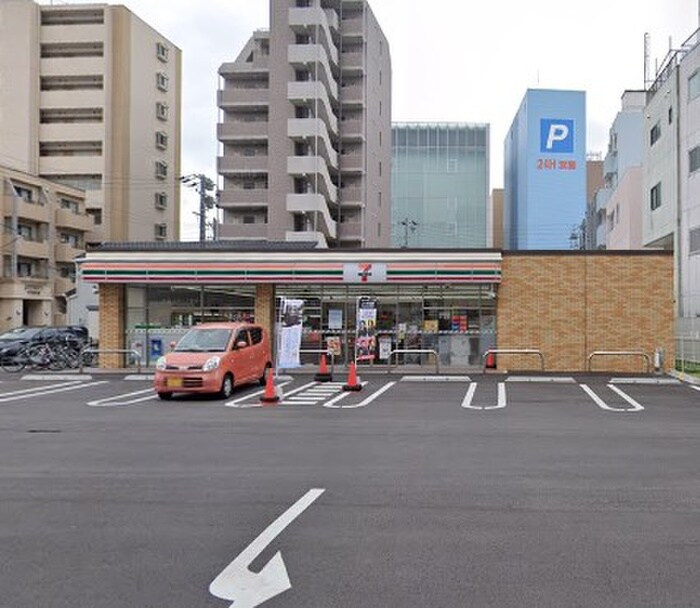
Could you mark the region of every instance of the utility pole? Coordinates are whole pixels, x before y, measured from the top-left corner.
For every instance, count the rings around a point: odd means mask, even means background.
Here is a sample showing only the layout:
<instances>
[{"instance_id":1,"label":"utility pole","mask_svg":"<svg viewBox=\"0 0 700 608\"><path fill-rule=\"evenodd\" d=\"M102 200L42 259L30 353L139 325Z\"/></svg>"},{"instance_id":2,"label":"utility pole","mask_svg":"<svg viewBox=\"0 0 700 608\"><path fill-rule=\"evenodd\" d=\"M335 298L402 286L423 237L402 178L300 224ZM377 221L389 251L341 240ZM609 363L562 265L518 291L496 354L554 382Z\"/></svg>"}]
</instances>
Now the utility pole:
<instances>
[{"instance_id":1,"label":"utility pole","mask_svg":"<svg viewBox=\"0 0 700 608\"><path fill-rule=\"evenodd\" d=\"M199 212L194 214L199 216L199 241L202 242L206 240L207 215L207 210L213 208L216 200L208 193L215 190L215 182L203 174L191 174L180 178L180 181L187 186L195 189L199 195Z\"/></svg>"},{"instance_id":2,"label":"utility pole","mask_svg":"<svg viewBox=\"0 0 700 608\"><path fill-rule=\"evenodd\" d=\"M398 224L404 227L404 239L403 248L408 248L409 232L410 228L411 233L415 232L419 224L415 221L406 217Z\"/></svg>"}]
</instances>

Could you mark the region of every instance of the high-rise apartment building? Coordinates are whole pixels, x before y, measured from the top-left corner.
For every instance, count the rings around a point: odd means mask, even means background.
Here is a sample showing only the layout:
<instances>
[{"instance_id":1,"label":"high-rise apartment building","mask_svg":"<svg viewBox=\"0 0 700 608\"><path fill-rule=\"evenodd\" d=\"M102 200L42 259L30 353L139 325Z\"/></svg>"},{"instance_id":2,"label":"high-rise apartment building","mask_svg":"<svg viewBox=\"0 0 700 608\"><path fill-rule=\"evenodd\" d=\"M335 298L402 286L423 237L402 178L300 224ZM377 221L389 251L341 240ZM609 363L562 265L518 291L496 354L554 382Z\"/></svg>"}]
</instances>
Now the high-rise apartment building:
<instances>
[{"instance_id":1,"label":"high-rise apartment building","mask_svg":"<svg viewBox=\"0 0 700 608\"><path fill-rule=\"evenodd\" d=\"M95 231L88 235L89 240L142 241L179 238L180 111L181 54L179 49L123 6L100 4L70 4L40 5L31 0L0 0L0 164L63 185L85 189L87 212L94 217Z\"/></svg>"},{"instance_id":2,"label":"high-rise apartment building","mask_svg":"<svg viewBox=\"0 0 700 608\"><path fill-rule=\"evenodd\" d=\"M395 123L392 128L392 246L397 247L449 248L482 248L491 246L489 198L489 125L458 123Z\"/></svg>"},{"instance_id":3,"label":"high-rise apartment building","mask_svg":"<svg viewBox=\"0 0 700 608\"><path fill-rule=\"evenodd\" d=\"M572 235L579 231L586 212L586 145L585 92L579 91L530 89L526 93L505 140L504 151L504 248L517 250L530 249L570 249Z\"/></svg>"},{"instance_id":4,"label":"high-rise apartment building","mask_svg":"<svg viewBox=\"0 0 700 608\"><path fill-rule=\"evenodd\" d=\"M391 65L389 45L366 0L270 0L270 31L256 31L234 61L220 65L221 86L217 98L222 117L217 130L222 153L218 160L218 173L223 181L218 203L223 210L223 221L219 228L219 238L313 241L322 247L386 247L390 243L391 117Z\"/></svg>"}]
</instances>

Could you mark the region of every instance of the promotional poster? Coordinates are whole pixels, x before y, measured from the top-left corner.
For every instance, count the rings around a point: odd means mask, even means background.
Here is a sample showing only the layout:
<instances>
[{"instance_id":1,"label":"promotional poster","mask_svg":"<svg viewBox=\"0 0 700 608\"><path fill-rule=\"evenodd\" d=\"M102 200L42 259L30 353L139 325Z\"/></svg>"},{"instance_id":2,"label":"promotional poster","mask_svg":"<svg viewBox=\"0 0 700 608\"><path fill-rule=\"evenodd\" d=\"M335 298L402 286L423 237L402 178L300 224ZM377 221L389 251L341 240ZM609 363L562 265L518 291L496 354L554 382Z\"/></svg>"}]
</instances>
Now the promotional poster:
<instances>
[{"instance_id":1,"label":"promotional poster","mask_svg":"<svg viewBox=\"0 0 700 608\"><path fill-rule=\"evenodd\" d=\"M280 311L281 319L279 335L278 368L287 369L300 367L300 350L301 344L304 300L298 299L290 299L282 298Z\"/></svg>"},{"instance_id":2,"label":"promotional poster","mask_svg":"<svg viewBox=\"0 0 700 608\"><path fill-rule=\"evenodd\" d=\"M377 299L368 297L363 297L358 299L357 308L357 324L356 357L356 361L369 360L374 360L376 351L376 331L377 309Z\"/></svg>"}]
</instances>

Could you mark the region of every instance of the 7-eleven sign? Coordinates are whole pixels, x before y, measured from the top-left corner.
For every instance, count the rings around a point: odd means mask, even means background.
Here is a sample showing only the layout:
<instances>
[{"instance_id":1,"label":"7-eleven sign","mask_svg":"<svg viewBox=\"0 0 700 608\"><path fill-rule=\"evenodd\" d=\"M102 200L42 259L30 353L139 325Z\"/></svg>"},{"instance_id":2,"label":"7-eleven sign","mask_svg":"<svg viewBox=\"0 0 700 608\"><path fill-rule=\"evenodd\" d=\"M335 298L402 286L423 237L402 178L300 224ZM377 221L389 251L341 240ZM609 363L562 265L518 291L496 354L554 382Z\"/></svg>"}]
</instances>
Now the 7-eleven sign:
<instances>
[{"instance_id":1,"label":"7-eleven sign","mask_svg":"<svg viewBox=\"0 0 700 608\"><path fill-rule=\"evenodd\" d=\"M371 263L364 262L353 264L343 264L343 280L347 283L382 283L386 282L386 264L378 263Z\"/></svg>"}]
</instances>

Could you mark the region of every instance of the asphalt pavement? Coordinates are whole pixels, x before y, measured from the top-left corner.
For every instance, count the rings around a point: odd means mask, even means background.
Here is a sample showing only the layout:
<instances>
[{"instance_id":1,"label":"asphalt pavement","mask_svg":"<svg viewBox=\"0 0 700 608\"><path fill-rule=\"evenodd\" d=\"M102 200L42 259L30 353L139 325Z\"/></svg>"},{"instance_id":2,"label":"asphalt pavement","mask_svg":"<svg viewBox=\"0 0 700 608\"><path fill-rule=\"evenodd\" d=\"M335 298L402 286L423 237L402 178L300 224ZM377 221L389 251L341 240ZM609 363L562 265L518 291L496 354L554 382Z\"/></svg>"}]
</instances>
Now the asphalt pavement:
<instances>
[{"instance_id":1,"label":"asphalt pavement","mask_svg":"<svg viewBox=\"0 0 700 608\"><path fill-rule=\"evenodd\" d=\"M303 374L283 380L281 404L261 407L259 386L239 388L228 402L216 398L178 397L166 403L154 397L148 382L106 375L68 379L23 380L8 374L0 375L0 547L0 606L67 608L319 607L601 607L620 608L700 606L700 392L686 383L647 383L653 379L617 378L602 374L557 378L481 375L406 379L396 373L366 375L361 392L342 392L343 377L326 386Z\"/></svg>"}]
</instances>

